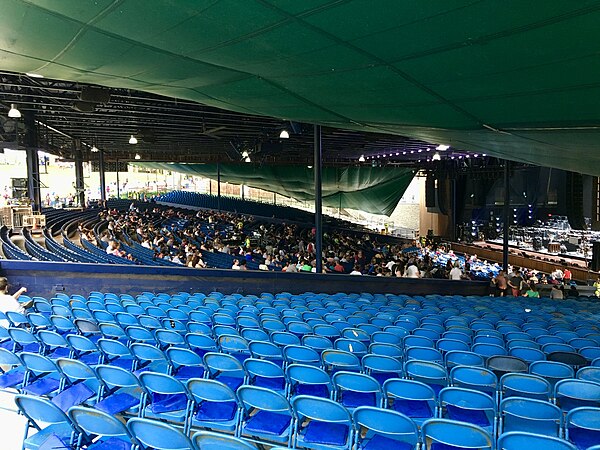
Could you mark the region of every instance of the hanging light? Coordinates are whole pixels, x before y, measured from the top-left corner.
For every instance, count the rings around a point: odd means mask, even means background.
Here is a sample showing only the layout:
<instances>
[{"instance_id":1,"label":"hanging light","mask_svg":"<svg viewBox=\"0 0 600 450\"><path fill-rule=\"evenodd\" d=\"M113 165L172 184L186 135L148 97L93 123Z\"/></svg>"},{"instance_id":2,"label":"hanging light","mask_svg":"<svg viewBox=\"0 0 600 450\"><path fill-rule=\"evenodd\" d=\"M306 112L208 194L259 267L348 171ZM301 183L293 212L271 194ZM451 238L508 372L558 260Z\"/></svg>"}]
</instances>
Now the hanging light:
<instances>
[{"instance_id":1,"label":"hanging light","mask_svg":"<svg viewBox=\"0 0 600 450\"><path fill-rule=\"evenodd\" d=\"M16 108L14 104L11 104L11 107L8 113L8 117L11 118L21 118L21 114L19 110Z\"/></svg>"},{"instance_id":2,"label":"hanging light","mask_svg":"<svg viewBox=\"0 0 600 450\"><path fill-rule=\"evenodd\" d=\"M94 144L91 149L91 152L95 153L99 152L99 150Z\"/></svg>"},{"instance_id":3,"label":"hanging light","mask_svg":"<svg viewBox=\"0 0 600 450\"><path fill-rule=\"evenodd\" d=\"M448 145L440 144L436 147L436 150L441 151L445 151L449 149L449 147Z\"/></svg>"},{"instance_id":4,"label":"hanging light","mask_svg":"<svg viewBox=\"0 0 600 450\"><path fill-rule=\"evenodd\" d=\"M308 170L309 169L312 169L314 167L311 165L307 165Z\"/></svg>"},{"instance_id":5,"label":"hanging light","mask_svg":"<svg viewBox=\"0 0 600 450\"><path fill-rule=\"evenodd\" d=\"M243 160L247 163L250 163L251 161L250 157L248 156Z\"/></svg>"},{"instance_id":6,"label":"hanging light","mask_svg":"<svg viewBox=\"0 0 600 450\"><path fill-rule=\"evenodd\" d=\"M432 160L437 161L441 160L441 157L439 153L437 152L433 155Z\"/></svg>"},{"instance_id":7,"label":"hanging light","mask_svg":"<svg viewBox=\"0 0 600 450\"><path fill-rule=\"evenodd\" d=\"M364 155L361 155L358 160L360 162L365 162L365 158Z\"/></svg>"},{"instance_id":8,"label":"hanging light","mask_svg":"<svg viewBox=\"0 0 600 450\"><path fill-rule=\"evenodd\" d=\"M133 135L132 134L129 140L129 144L130 144L134 145L138 143L138 142L137 138Z\"/></svg>"},{"instance_id":9,"label":"hanging light","mask_svg":"<svg viewBox=\"0 0 600 450\"><path fill-rule=\"evenodd\" d=\"M138 153L135 154L135 159L138 160L142 159L141 158L141 155Z\"/></svg>"},{"instance_id":10,"label":"hanging light","mask_svg":"<svg viewBox=\"0 0 600 450\"><path fill-rule=\"evenodd\" d=\"M32 78L44 78L44 76L40 74L34 73L26 73L26 75Z\"/></svg>"},{"instance_id":11,"label":"hanging light","mask_svg":"<svg viewBox=\"0 0 600 450\"><path fill-rule=\"evenodd\" d=\"M250 155L249 154L245 149L242 153L242 157L245 158L246 158Z\"/></svg>"},{"instance_id":12,"label":"hanging light","mask_svg":"<svg viewBox=\"0 0 600 450\"><path fill-rule=\"evenodd\" d=\"M285 129L283 129L280 133L279 137L282 139L287 139L291 136L289 136L289 132Z\"/></svg>"}]
</instances>

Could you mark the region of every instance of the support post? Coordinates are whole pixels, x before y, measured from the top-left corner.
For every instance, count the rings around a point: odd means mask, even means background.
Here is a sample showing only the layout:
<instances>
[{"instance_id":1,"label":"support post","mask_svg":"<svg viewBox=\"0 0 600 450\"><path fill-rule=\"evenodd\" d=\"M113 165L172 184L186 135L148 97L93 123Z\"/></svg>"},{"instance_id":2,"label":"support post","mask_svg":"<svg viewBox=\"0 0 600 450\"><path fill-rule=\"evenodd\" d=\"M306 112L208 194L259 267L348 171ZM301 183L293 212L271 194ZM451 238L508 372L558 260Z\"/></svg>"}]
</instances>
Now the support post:
<instances>
[{"instance_id":1,"label":"support post","mask_svg":"<svg viewBox=\"0 0 600 450\"><path fill-rule=\"evenodd\" d=\"M275 205L277 204L276 197L277 194L274 192L273 195L273 204Z\"/></svg>"},{"instance_id":2,"label":"support post","mask_svg":"<svg viewBox=\"0 0 600 450\"><path fill-rule=\"evenodd\" d=\"M503 269L506 273L508 270L509 239L509 227L510 205L510 194L509 171L509 161L505 159L504 164L504 194L503 221Z\"/></svg>"},{"instance_id":3,"label":"support post","mask_svg":"<svg viewBox=\"0 0 600 450\"><path fill-rule=\"evenodd\" d=\"M218 162L217 165L217 208L220 213L221 210L221 175L220 162Z\"/></svg>"},{"instance_id":4,"label":"support post","mask_svg":"<svg viewBox=\"0 0 600 450\"><path fill-rule=\"evenodd\" d=\"M84 183L83 162L82 158L81 145L80 141L77 138L74 142L75 177L75 183L76 197L80 207L85 208L85 187Z\"/></svg>"},{"instance_id":5,"label":"support post","mask_svg":"<svg viewBox=\"0 0 600 450\"><path fill-rule=\"evenodd\" d=\"M119 170L119 162L117 158L115 163L116 167L116 185L117 197L119 200L120 196L120 189ZM157 189L157 196L158 194L158 187Z\"/></svg>"},{"instance_id":6,"label":"support post","mask_svg":"<svg viewBox=\"0 0 600 450\"><path fill-rule=\"evenodd\" d=\"M314 125L314 160L313 164L314 170L315 210L315 230L316 270L317 274L322 272L322 181L321 177L322 161L322 131L320 125Z\"/></svg>"},{"instance_id":7,"label":"support post","mask_svg":"<svg viewBox=\"0 0 600 450\"><path fill-rule=\"evenodd\" d=\"M241 198L243 202L245 199L245 191L243 183L241 186Z\"/></svg>"},{"instance_id":8,"label":"support post","mask_svg":"<svg viewBox=\"0 0 600 450\"><path fill-rule=\"evenodd\" d=\"M25 141L26 151L27 173L28 191L33 213L37 214L41 213L41 205L40 175L39 166L37 130L35 124L35 113L31 111L27 111L24 118L25 122Z\"/></svg>"},{"instance_id":9,"label":"support post","mask_svg":"<svg viewBox=\"0 0 600 450\"><path fill-rule=\"evenodd\" d=\"M105 171L104 152L100 150L99 155L99 166L100 188L100 197L103 203L106 201L106 176Z\"/></svg>"}]
</instances>

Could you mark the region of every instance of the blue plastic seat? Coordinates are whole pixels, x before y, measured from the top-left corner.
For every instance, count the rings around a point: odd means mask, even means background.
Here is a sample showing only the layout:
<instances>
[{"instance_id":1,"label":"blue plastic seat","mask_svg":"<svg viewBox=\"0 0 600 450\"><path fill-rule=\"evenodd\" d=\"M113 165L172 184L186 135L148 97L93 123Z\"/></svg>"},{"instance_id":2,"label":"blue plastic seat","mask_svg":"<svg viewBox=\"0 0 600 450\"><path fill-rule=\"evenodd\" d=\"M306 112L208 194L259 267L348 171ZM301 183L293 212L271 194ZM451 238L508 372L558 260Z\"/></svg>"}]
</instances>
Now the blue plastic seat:
<instances>
[{"instance_id":1,"label":"blue plastic seat","mask_svg":"<svg viewBox=\"0 0 600 450\"><path fill-rule=\"evenodd\" d=\"M16 354L4 348L0 348L0 390L11 392L13 393L21 388L25 378L26 370L26 366L20 357Z\"/></svg>"},{"instance_id":2,"label":"blue plastic seat","mask_svg":"<svg viewBox=\"0 0 600 450\"><path fill-rule=\"evenodd\" d=\"M499 412L499 418L498 433L501 434L505 432L520 431L559 437L562 426L562 421L563 415L559 408L550 402L522 397L510 397L505 399L500 403Z\"/></svg>"},{"instance_id":3,"label":"blue plastic seat","mask_svg":"<svg viewBox=\"0 0 600 450\"><path fill-rule=\"evenodd\" d=\"M152 345L156 345L157 341L151 330L147 328L140 325L129 325L125 330L129 343L143 343Z\"/></svg>"},{"instance_id":4,"label":"blue plastic seat","mask_svg":"<svg viewBox=\"0 0 600 450\"><path fill-rule=\"evenodd\" d=\"M44 356L34 353L24 352L20 355L26 368L26 372L22 390L26 394L45 396L51 397L57 393L60 387L61 373L58 367L54 361Z\"/></svg>"},{"instance_id":5,"label":"blue plastic seat","mask_svg":"<svg viewBox=\"0 0 600 450\"><path fill-rule=\"evenodd\" d=\"M570 410L566 417L564 426L565 430L565 438L579 449L586 449L592 446L600 443L600 408L596 407L580 407Z\"/></svg>"},{"instance_id":6,"label":"blue plastic seat","mask_svg":"<svg viewBox=\"0 0 600 450\"><path fill-rule=\"evenodd\" d=\"M493 356L503 356L508 354L505 348L501 346L496 344L486 343L474 343L472 347L471 351L475 353L479 354L487 358Z\"/></svg>"},{"instance_id":7,"label":"blue plastic seat","mask_svg":"<svg viewBox=\"0 0 600 450\"><path fill-rule=\"evenodd\" d=\"M131 416L139 414L142 398L145 392L137 377L130 371L117 366L107 365L99 365L95 369L97 375L102 382L98 399L95 408L111 415L120 414Z\"/></svg>"},{"instance_id":8,"label":"blue plastic seat","mask_svg":"<svg viewBox=\"0 0 600 450\"><path fill-rule=\"evenodd\" d=\"M491 371L482 367L460 366L454 366L450 372L450 382L453 386L480 391L488 394L495 398L498 385L498 380L495 374Z\"/></svg>"},{"instance_id":9,"label":"blue plastic seat","mask_svg":"<svg viewBox=\"0 0 600 450\"><path fill-rule=\"evenodd\" d=\"M184 384L179 380L171 376L162 373L148 372L144 372L139 375L139 379L146 392L144 393L142 403L144 405L141 413L142 417L157 419L181 426L187 434L189 424L187 419L192 405L192 400Z\"/></svg>"},{"instance_id":10,"label":"blue plastic seat","mask_svg":"<svg viewBox=\"0 0 600 450\"><path fill-rule=\"evenodd\" d=\"M405 362L404 369L405 376L410 379L422 382L430 386L437 394L440 390L448 385L448 374L445 367L439 364L433 362L414 360Z\"/></svg>"},{"instance_id":11,"label":"blue plastic seat","mask_svg":"<svg viewBox=\"0 0 600 450\"><path fill-rule=\"evenodd\" d=\"M435 349L435 342L431 339L427 337L421 336L408 335L403 338L403 343L405 350L406 350L412 347L428 348Z\"/></svg>"},{"instance_id":12,"label":"blue plastic seat","mask_svg":"<svg viewBox=\"0 0 600 450\"><path fill-rule=\"evenodd\" d=\"M498 449L507 450L537 449L552 450L577 450L575 446L564 440L556 437L546 436L538 434L523 432L510 432L501 435L498 440Z\"/></svg>"},{"instance_id":13,"label":"blue plastic seat","mask_svg":"<svg viewBox=\"0 0 600 450\"><path fill-rule=\"evenodd\" d=\"M369 347L369 353L379 355L389 356L401 361L404 359L404 352L399 345L384 343L372 343Z\"/></svg>"},{"instance_id":14,"label":"blue plastic seat","mask_svg":"<svg viewBox=\"0 0 600 450\"><path fill-rule=\"evenodd\" d=\"M444 355L445 361L445 365L449 371L451 369L455 366L460 365L470 366L484 367L485 363L484 357L478 354L468 351L453 350L448 352Z\"/></svg>"},{"instance_id":15,"label":"blue plastic seat","mask_svg":"<svg viewBox=\"0 0 600 450\"><path fill-rule=\"evenodd\" d=\"M324 336L312 335L304 335L301 341L303 346L313 349L319 353L321 353L326 350L333 348L333 342L328 338Z\"/></svg>"},{"instance_id":16,"label":"blue plastic seat","mask_svg":"<svg viewBox=\"0 0 600 450\"><path fill-rule=\"evenodd\" d=\"M168 359L162 350L152 345L140 343L135 343L130 346L130 349L135 359L134 370L136 374L140 373L143 371L151 371L155 372L168 373L170 368Z\"/></svg>"},{"instance_id":17,"label":"blue plastic seat","mask_svg":"<svg viewBox=\"0 0 600 450\"><path fill-rule=\"evenodd\" d=\"M377 380L381 385L390 378L399 378L403 376L403 364L395 358L388 356L371 354L367 354L362 358L361 362L364 372Z\"/></svg>"},{"instance_id":18,"label":"blue plastic seat","mask_svg":"<svg viewBox=\"0 0 600 450\"><path fill-rule=\"evenodd\" d=\"M215 379L225 384L233 390L236 391L238 387L242 385L246 377L245 371L241 362L233 356L226 354L209 352L204 355L203 359L206 372L205 376L211 379Z\"/></svg>"},{"instance_id":19,"label":"blue plastic seat","mask_svg":"<svg viewBox=\"0 0 600 450\"><path fill-rule=\"evenodd\" d=\"M128 342L128 337L124 329L119 325L115 323L99 322L98 326L101 333L105 339L109 339L118 340L124 343Z\"/></svg>"},{"instance_id":20,"label":"blue plastic seat","mask_svg":"<svg viewBox=\"0 0 600 450\"><path fill-rule=\"evenodd\" d=\"M424 423L421 429L421 433L424 450L476 449L486 450L494 448L494 441L489 433L482 428L470 423L456 421L444 419L430 419Z\"/></svg>"},{"instance_id":21,"label":"blue plastic seat","mask_svg":"<svg viewBox=\"0 0 600 450\"><path fill-rule=\"evenodd\" d=\"M576 374L576 378L578 379L596 382L596 383L600 384L600 367L595 367L589 366L591 367L583 367L578 370Z\"/></svg>"},{"instance_id":22,"label":"blue plastic seat","mask_svg":"<svg viewBox=\"0 0 600 450\"><path fill-rule=\"evenodd\" d=\"M361 366L359 358L352 353L341 350L331 349L327 349L322 352L321 357L323 369L327 371L328 373L333 374L338 371L355 371L357 372L361 370Z\"/></svg>"},{"instance_id":23,"label":"blue plastic seat","mask_svg":"<svg viewBox=\"0 0 600 450\"><path fill-rule=\"evenodd\" d=\"M101 381L99 380L95 371L84 363L76 360L65 358L58 358L57 363L62 375L60 392L51 400L65 412L72 406L84 404L92 406L98 399L100 392Z\"/></svg>"},{"instance_id":24,"label":"blue plastic seat","mask_svg":"<svg viewBox=\"0 0 600 450\"><path fill-rule=\"evenodd\" d=\"M519 358L529 363L537 361L542 361L546 360L546 354L542 351L538 349L534 348L522 347L514 347L509 350L509 355Z\"/></svg>"},{"instance_id":25,"label":"blue plastic seat","mask_svg":"<svg viewBox=\"0 0 600 450\"><path fill-rule=\"evenodd\" d=\"M82 444L86 444L86 449L91 450L127 450L131 449L132 443L131 436L125 425L119 420L111 415L96 409L77 406L74 406L68 410L68 416L78 429L82 431L79 437L78 444L78 448L81 448Z\"/></svg>"},{"instance_id":26,"label":"blue plastic seat","mask_svg":"<svg viewBox=\"0 0 600 450\"><path fill-rule=\"evenodd\" d=\"M63 335L53 331L45 330L40 330L36 333L43 347L43 354L52 359L68 357L72 354L72 349L70 345Z\"/></svg>"},{"instance_id":27,"label":"blue plastic seat","mask_svg":"<svg viewBox=\"0 0 600 450\"><path fill-rule=\"evenodd\" d=\"M366 345L361 341L354 339L342 338L338 338L334 343L334 348L340 350L346 351L355 355L359 358L361 358L368 353L368 349Z\"/></svg>"},{"instance_id":28,"label":"blue plastic seat","mask_svg":"<svg viewBox=\"0 0 600 450\"><path fill-rule=\"evenodd\" d=\"M251 440L257 439L263 442L275 442L290 445L292 438L292 411L290 405L284 396L268 389L254 386L241 386L237 391L237 395L242 405L242 416L239 423L238 436L244 436Z\"/></svg>"},{"instance_id":29,"label":"blue plastic seat","mask_svg":"<svg viewBox=\"0 0 600 450\"><path fill-rule=\"evenodd\" d=\"M192 436L192 440L195 446L194 448L200 450L258 450L258 447L247 441L236 437L207 431L199 431Z\"/></svg>"},{"instance_id":30,"label":"blue plastic seat","mask_svg":"<svg viewBox=\"0 0 600 450\"><path fill-rule=\"evenodd\" d=\"M229 334L223 334L218 337L217 341L220 349L224 353L230 354L238 359L242 362L251 356L249 348L248 343L245 339L240 336Z\"/></svg>"},{"instance_id":31,"label":"blue plastic seat","mask_svg":"<svg viewBox=\"0 0 600 450\"><path fill-rule=\"evenodd\" d=\"M549 401L553 393L552 387L548 381L541 377L530 374L522 374L510 373L502 376L500 380L499 387L500 397L505 398L514 396Z\"/></svg>"},{"instance_id":32,"label":"blue plastic seat","mask_svg":"<svg viewBox=\"0 0 600 450\"><path fill-rule=\"evenodd\" d=\"M9 327L8 332L10 338L14 344L14 348L12 350L16 352L21 352L40 353L44 350L42 344L35 334L29 331L21 328L17 328Z\"/></svg>"},{"instance_id":33,"label":"blue plastic seat","mask_svg":"<svg viewBox=\"0 0 600 450\"><path fill-rule=\"evenodd\" d=\"M127 423L127 428L136 442L140 444L139 450L171 450L194 449L193 443L190 440L182 431L166 423L155 420L151 420L143 418L132 418Z\"/></svg>"},{"instance_id":34,"label":"blue plastic seat","mask_svg":"<svg viewBox=\"0 0 600 450\"><path fill-rule=\"evenodd\" d=\"M290 364L287 368L285 373L287 382L287 394L289 398L295 395L310 395L316 397L330 398L333 392L333 385L328 373L316 366L301 364Z\"/></svg>"},{"instance_id":35,"label":"blue plastic seat","mask_svg":"<svg viewBox=\"0 0 600 450\"><path fill-rule=\"evenodd\" d=\"M575 378L575 373L572 367L564 363L549 361L538 361L530 364L529 373L539 376L547 380L553 389L557 382L563 379Z\"/></svg>"},{"instance_id":36,"label":"blue plastic seat","mask_svg":"<svg viewBox=\"0 0 600 450\"><path fill-rule=\"evenodd\" d=\"M399 412L409 417L416 423L420 425L425 421L434 417L437 410L437 403L436 394L432 388L428 385L419 381L400 379L389 379L383 384L384 399L385 407Z\"/></svg>"},{"instance_id":37,"label":"blue plastic seat","mask_svg":"<svg viewBox=\"0 0 600 450\"><path fill-rule=\"evenodd\" d=\"M81 361L91 366L96 366L102 362L102 353L96 344L88 337L76 334L66 334L66 339L71 349L70 357Z\"/></svg>"},{"instance_id":38,"label":"blue plastic seat","mask_svg":"<svg viewBox=\"0 0 600 450\"><path fill-rule=\"evenodd\" d=\"M412 360L416 360L434 362L440 364L444 364L444 357L440 351L434 348L426 347L415 347L406 347L405 354L406 361Z\"/></svg>"},{"instance_id":39,"label":"blue plastic seat","mask_svg":"<svg viewBox=\"0 0 600 450\"><path fill-rule=\"evenodd\" d=\"M281 347L278 346L268 341L250 341L248 345L251 354L253 358L262 359L270 361L282 367L284 363L284 358Z\"/></svg>"},{"instance_id":40,"label":"blue plastic seat","mask_svg":"<svg viewBox=\"0 0 600 450\"><path fill-rule=\"evenodd\" d=\"M216 341L210 336L198 333L191 333L191 332L185 335L185 339L189 348L195 352L202 357L209 352L214 352L218 351L218 347Z\"/></svg>"},{"instance_id":41,"label":"blue plastic seat","mask_svg":"<svg viewBox=\"0 0 600 450\"><path fill-rule=\"evenodd\" d=\"M273 344L277 345L281 347L284 347L288 345L301 345L301 340L297 336L291 333L283 331L278 331L271 333L270 338Z\"/></svg>"},{"instance_id":42,"label":"blue plastic seat","mask_svg":"<svg viewBox=\"0 0 600 450\"><path fill-rule=\"evenodd\" d=\"M556 383L554 391L554 395L557 406L559 406L563 412L567 413L572 409L585 406L590 407L600 407L600 385L591 381L572 379L562 380Z\"/></svg>"},{"instance_id":43,"label":"blue plastic seat","mask_svg":"<svg viewBox=\"0 0 600 450\"><path fill-rule=\"evenodd\" d=\"M350 410L362 406L367 406L380 407L383 403L383 394L381 386L376 379L366 374L343 371L337 371L332 376L332 380L334 387L334 399Z\"/></svg>"},{"instance_id":44,"label":"blue plastic seat","mask_svg":"<svg viewBox=\"0 0 600 450\"><path fill-rule=\"evenodd\" d=\"M292 407L295 415L294 428L294 448L325 449L351 449L353 440L353 430L351 416L347 409L332 400L324 398L300 395L292 398Z\"/></svg>"},{"instance_id":45,"label":"blue plastic seat","mask_svg":"<svg viewBox=\"0 0 600 450\"><path fill-rule=\"evenodd\" d=\"M359 407L353 413L353 422L356 430L355 437L355 448L367 450L388 449L413 450L417 448L419 439L419 432L417 427L413 420L403 414L395 411L369 407Z\"/></svg>"},{"instance_id":46,"label":"blue plastic seat","mask_svg":"<svg viewBox=\"0 0 600 450\"><path fill-rule=\"evenodd\" d=\"M236 394L229 387L222 383L214 380L194 378L187 381L187 387L193 401L190 417L191 419L191 428L212 429L225 432L236 432L239 419L240 406Z\"/></svg>"},{"instance_id":47,"label":"blue plastic seat","mask_svg":"<svg viewBox=\"0 0 600 450\"><path fill-rule=\"evenodd\" d=\"M286 382L284 372L280 366L270 361L252 358L244 360L243 365L247 375L247 379L245 384L262 387L284 394L286 390Z\"/></svg>"},{"instance_id":48,"label":"blue plastic seat","mask_svg":"<svg viewBox=\"0 0 600 450\"><path fill-rule=\"evenodd\" d=\"M321 365L321 357L319 353L315 350L311 348L299 345L288 345L283 348L283 356L285 360L286 365L294 364Z\"/></svg>"},{"instance_id":49,"label":"blue plastic seat","mask_svg":"<svg viewBox=\"0 0 600 450\"><path fill-rule=\"evenodd\" d=\"M401 345L403 336L399 336L393 333L385 331L379 331L374 333L370 336L371 338L370 343L381 343L397 345Z\"/></svg>"},{"instance_id":50,"label":"blue plastic seat","mask_svg":"<svg viewBox=\"0 0 600 450\"><path fill-rule=\"evenodd\" d=\"M169 361L170 368L169 373L179 380L187 380L191 378L202 378L204 375L204 366L203 359L198 354L187 348L171 347L166 349L166 355Z\"/></svg>"},{"instance_id":51,"label":"blue plastic seat","mask_svg":"<svg viewBox=\"0 0 600 450\"><path fill-rule=\"evenodd\" d=\"M491 436L495 436L496 428L496 414L497 410L494 398L484 392L456 387L449 387L441 390L439 394L440 417L458 421L471 423L480 427L487 431Z\"/></svg>"}]
</instances>

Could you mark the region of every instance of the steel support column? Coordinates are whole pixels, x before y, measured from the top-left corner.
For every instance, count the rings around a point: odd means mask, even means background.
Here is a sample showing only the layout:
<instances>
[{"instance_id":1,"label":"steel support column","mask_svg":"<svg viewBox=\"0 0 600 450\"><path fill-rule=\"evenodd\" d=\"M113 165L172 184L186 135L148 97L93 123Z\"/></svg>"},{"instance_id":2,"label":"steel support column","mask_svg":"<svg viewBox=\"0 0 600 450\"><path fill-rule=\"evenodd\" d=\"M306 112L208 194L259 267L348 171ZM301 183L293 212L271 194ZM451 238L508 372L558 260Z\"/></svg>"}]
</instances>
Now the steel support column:
<instances>
[{"instance_id":1,"label":"steel support column","mask_svg":"<svg viewBox=\"0 0 600 450\"><path fill-rule=\"evenodd\" d=\"M313 166L314 170L315 210L315 230L316 270L317 274L322 272L322 180L321 176L322 164L322 131L320 125L314 125L314 159Z\"/></svg>"},{"instance_id":2,"label":"steel support column","mask_svg":"<svg viewBox=\"0 0 600 450\"><path fill-rule=\"evenodd\" d=\"M509 161L505 159L504 164L504 196L503 219L503 269L505 272L508 271L509 237L510 206L510 194L509 171Z\"/></svg>"},{"instance_id":3,"label":"steel support column","mask_svg":"<svg viewBox=\"0 0 600 450\"><path fill-rule=\"evenodd\" d=\"M41 213L41 198L39 162L38 151L38 141L37 130L35 124L35 112L28 111L24 113L25 133L26 160L27 166L27 178L28 194L31 204L33 213Z\"/></svg>"},{"instance_id":4,"label":"steel support column","mask_svg":"<svg viewBox=\"0 0 600 450\"><path fill-rule=\"evenodd\" d=\"M99 169L100 191L100 197L102 202L106 202L106 178L105 169L104 152L101 150L99 153Z\"/></svg>"},{"instance_id":5,"label":"steel support column","mask_svg":"<svg viewBox=\"0 0 600 450\"><path fill-rule=\"evenodd\" d=\"M75 172L75 183L76 197L80 207L85 208L85 189L83 167L83 162L81 148L81 144L79 140L74 140L74 150Z\"/></svg>"},{"instance_id":6,"label":"steel support column","mask_svg":"<svg viewBox=\"0 0 600 450\"><path fill-rule=\"evenodd\" d=\"M220 162L218 162L217 165L217 206L218 211L221 211L221 171Z\"/></svg>"}]
</instances>

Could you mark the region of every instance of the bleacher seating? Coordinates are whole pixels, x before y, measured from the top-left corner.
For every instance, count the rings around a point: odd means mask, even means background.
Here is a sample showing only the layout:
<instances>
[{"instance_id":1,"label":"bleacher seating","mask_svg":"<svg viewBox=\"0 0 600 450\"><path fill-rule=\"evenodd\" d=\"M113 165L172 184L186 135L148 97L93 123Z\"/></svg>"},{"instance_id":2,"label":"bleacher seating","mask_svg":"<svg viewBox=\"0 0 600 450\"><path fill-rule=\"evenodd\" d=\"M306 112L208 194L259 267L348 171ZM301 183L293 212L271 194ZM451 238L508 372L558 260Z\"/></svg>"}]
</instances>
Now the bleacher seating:
<instances>
[{"instance_id":1,"label":"bleacher seating","mask_svg":"<svg viewBox=\"0 0 600 450\"><path fill-rule=\"evenodd\" d=\"M200 433L212 430L211 442L221 438L231 448L252 448L258 444L320 449L381 448L429 448L432 443L492 449L499 438L503 442L546 442L584 449L599 441L600 389L593 359L600 347L600 304L584 300L553 301L497 298L430 295L425 297L390 294L270 294L252 295L212 293L144 293L137 295L93 292L88 296L59 294L50 299L35 297L35 309L25 315L8 313L9 329L0 328L0 362L5 371L0 377L0 389L19 393L16 403L33 427L45 421L50 428L27 436L27 443L35 446L49 437L77 448L127 448L133 442L144 448L196 448ZM552 361L556 352L539 344L552 334L573 348L571 352L561 352L562 362ZM511 348L540 349L540 359L532 362L507 355ZM105 416L119 416L128 426L121 426ZM448 346L449 335L461 346Z\"/></svg>"}]
</instances>

